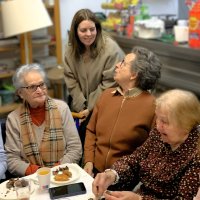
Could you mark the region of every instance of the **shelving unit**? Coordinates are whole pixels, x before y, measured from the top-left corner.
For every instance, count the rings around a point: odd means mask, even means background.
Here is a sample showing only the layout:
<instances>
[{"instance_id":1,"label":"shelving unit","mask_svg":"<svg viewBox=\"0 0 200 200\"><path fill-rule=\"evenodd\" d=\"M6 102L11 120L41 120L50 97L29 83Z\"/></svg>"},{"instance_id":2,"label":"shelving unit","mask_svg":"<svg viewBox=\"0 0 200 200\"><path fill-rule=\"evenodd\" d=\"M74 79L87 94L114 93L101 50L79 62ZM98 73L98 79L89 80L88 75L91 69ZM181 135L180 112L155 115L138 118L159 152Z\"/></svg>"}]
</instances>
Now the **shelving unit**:
<instances>
[{"instance_id":1,"label":"shelving unit","mask_svg":"<svg viewBox=\"0 0 200 200\"><path fill-rule=\"evenodd\" d=\"M56 63L59 64L57 65L62 64L62 44L61 37L60 18L60 7L59 0L54 0L54 5L51 5L45 4L47 10L52 20L53 24L53 26L48 27L47 30L48 36L45 38L36 39L32 39L31 34L30 35L28 39L29 41L28 43L31 45L30 48L33 52L32 51L30 57L34 62L35 58L33 54L34 50L36 51L40 48L43 48L46 44L48 47L48 56L55 56L56 58ZM22 63L26 62L25 61L22 55L21 57ZM21 51L25 51L24 46L21 46ZM24 35L20 36L23 37L23 36Z\"/></svg>"},{"instance_id":2,"label":"shelving unit","mask_svg":"<svg viewBox=\"0 0 200 200\"><path fill-rule=\"evenodd\" d=\"M55 67L58 65L62 64L62 42L61 38L60 17L60 0L54 0L54 4L53 5L49 5L43 0L43 1L48 12L52 20L53 24L54 25L47 28L47 32L49 40L41 39L37 40L33 38L32 37L32 33L30 32L28 33L29 57L29 61L34 62L35 62L36 57L34 55L33 51L38 51L45 47L48 47L48 54L46 57L54 56L56 60L56 65L51 67ZM19 37L19 41L13 44L12 44L6 39L4 40L9 42L4 45L0 44L0 59L4 58L6 59L10 59L10 54L13 54L18 60L19 58L19 64L25 64L26 62L25 50L25 46L23 42L25 40L22 38L26 36L22 33ZM10 112L15 109L18 105L19 104L13 103L12 104L8 104L6 105L0 106L0 117ZM8 70L0 74L0 80L2 83L3 79L11 79L12 75L13 75L13 71ZM0 11L1 13L1 9L0 7ZM16 68L18 65L17 63ZM16 39L18 38L13 38ZM10 41L12 40L11 38Z\"/></svg>"}]
</instances>

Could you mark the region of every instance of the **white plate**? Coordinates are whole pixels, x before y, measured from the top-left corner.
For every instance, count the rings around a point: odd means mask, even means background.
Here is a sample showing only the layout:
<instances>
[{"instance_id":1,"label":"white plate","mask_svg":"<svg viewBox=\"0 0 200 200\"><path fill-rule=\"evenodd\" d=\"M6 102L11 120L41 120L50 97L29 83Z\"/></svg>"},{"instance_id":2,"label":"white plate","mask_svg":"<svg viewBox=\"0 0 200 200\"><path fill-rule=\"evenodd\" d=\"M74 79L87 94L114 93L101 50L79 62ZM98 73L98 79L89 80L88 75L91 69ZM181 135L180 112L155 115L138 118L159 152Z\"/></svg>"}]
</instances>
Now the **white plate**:
<instances>
[{"instance_id":1,"label":"white plate","mask_svg":"<svg viewBox=\"0 0 200 200\"><path fill-rule=\"evenodd\" d=\"M60 168L58 167L63 167L68 166L69 170L72 174L72 176L69 180L65 181L58 181L54 180L54 175L51 175L51 182L55 184L67 184L72 182L76 180L80 177L80 173L79 168L77 165L71 164L62 164L64 165L60 165L52 168L52 172L55 171L57 171L55 170Z\"/></svg>"},{"instance_id":2,"label":"white plate","mask_svg":"<svg viewBox=\"0 0 200 200\"><path fill-rule=\"evenodd\" d=\"M7 189L6 184L8 181L8 180L0 184L0 199L5 200L17 200L16 192L13 187L11 189ZM32 194L37 186L31 181L31 194Z\"/></svg>"}]
</instances>

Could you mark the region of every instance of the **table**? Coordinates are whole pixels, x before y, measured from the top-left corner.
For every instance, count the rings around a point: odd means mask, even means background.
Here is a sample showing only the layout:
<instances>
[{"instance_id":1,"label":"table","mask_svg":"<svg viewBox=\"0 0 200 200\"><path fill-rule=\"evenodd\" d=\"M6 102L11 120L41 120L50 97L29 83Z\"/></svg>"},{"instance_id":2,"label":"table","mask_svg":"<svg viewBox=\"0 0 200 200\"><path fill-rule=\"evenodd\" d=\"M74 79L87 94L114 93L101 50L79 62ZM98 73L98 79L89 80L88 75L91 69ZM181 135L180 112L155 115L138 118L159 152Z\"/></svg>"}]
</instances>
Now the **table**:
<instances>
[{"instance_id":1,"label":"table","mask_svg":"<svg viewBox=\"0 0 200 200\"><path fill-rule=\"evenodd\" d=\"M92 186L93 178L88 174L79 166L77 164L73 164L77 166L81 173L80 178L73 182L83 182L85 185L87 192L87 193L83 195L79 195L71 197L60 198L60 200L88 200L88 198L93 197L92 190ZM49 194L48 191L42 192L37 188L38 189L35 189L31 196L30 200L41 200L39 199L46 200L50 200ZM50 186L50 187L54 187L59 186L51 183ZM27 178L31 178L36 175L34 173L33 175L27 176Z\"/></svg>"}]
</instances>

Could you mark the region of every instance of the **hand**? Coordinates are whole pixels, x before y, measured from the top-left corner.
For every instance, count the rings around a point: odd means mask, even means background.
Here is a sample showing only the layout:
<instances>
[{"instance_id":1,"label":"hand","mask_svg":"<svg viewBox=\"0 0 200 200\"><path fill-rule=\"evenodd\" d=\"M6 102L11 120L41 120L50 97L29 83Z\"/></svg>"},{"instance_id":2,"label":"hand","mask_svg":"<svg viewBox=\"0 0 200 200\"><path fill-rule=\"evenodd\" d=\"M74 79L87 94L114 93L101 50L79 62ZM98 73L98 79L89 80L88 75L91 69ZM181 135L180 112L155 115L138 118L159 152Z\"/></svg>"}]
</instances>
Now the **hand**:
<instances>
[{"instance_id":1,"label":"hand","mask_svg":"<svg viewBox=\"0 0 200 200\"><path fill-rule=\"evenodd\" d=\"M86 109L84 110L79 112L79 114L83 115L85 117L81 119L80 120L81 123L86 119L90 112L88 109Z\"/></svg>"},{"instance_id":2,"label":"hand","mask_svg":"<svg viewBox=\"0 0 200 200\"><path fill-rule=\"evenodd\" d=\"M94 194L97 198L101 197L106 190L107 190L108 186L109 186L114 182L116 177L115 177L116 175L111 171L107 171L109 172L98 173L95 178L92 184L92 190Z\"/></svg>"},{"instance_id":3,"label":"hand","mask_svg":"<svg viewBox=\"0 0 200 200\"><path fill-rule=\"evenodd\" d=\"M129 191L105 191L104 194L105 199L108 200L138 200L140 199L140 195L137 194L133 192Z\"/></svg>"},{"instance_id":4,"label":"hand","mask_svg":"<svg viewBox=\"0 0 200 200\"><path fill-rule=\"evenodd\" d=\"M30 164L27 168L25 172L26 177L28 175L30 175L36 172L40 167L40 166L32 164Z\"/></svg>"},{"instance_id":5,"label":"hand","mask_svg":"<svg viewBox=\"0 0 200 200\"><path fill-rule=\"evenodd\" d=\"M84 166L84 170L90 175L93 177L94 176L93 171L93 163L91 162L87 162Z\"/></svg>"}]
</instances>

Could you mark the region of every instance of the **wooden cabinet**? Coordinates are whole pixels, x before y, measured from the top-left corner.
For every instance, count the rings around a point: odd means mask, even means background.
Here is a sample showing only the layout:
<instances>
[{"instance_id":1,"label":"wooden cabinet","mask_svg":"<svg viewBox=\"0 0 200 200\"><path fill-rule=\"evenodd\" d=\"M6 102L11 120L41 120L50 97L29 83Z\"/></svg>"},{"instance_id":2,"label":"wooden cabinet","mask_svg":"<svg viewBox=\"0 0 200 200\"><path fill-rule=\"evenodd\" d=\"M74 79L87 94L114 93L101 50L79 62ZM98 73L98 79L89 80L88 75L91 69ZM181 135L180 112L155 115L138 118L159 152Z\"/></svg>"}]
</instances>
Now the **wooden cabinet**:
<instances>
[{"instance_id":1,"label":"wooden cabinet","mask_svg":"<svg viewBox=\"0 0 200 200\"><path fill-rule=\"evenodd\" d=\"M0 106L0 118L2 118L8 113L15 109L18 105L17 103L10 103L6 104L2 106ZM14 71L10 70L8 71L0 74L0 85L1 85L3 81L7 81L11 79L14 73ZM4 97L5 99L6 94L5 94L3 95L2 93L0 98L2 103L3 99ZM7 94L7 95L11 95L9 94Z\"/></svg>"},{"instance_id":2,"label":"wooden cabinet","mask_svg":"<svg viewBox=\"0 0 200 200\"><path fill-rule=\"evenodd\" d=\"M38 32L38 30L34 31L28 35L28 39L29 49L33 49L32 50L29 54L30 60L34 62L38 62L37 56L38 57L42 58L42 56L40 55L34 56L34 52L37 52L41 50L46 47L47 53L48 54L43 56L47 58L50 57L55 56L56 60L56 65L58 64L58 65L62 63L62 49L60 19L60 0L54 0L54 4L50 5L44 1L44 3L53 23L53 25L47 28L43 29L48 31L46 37L38 38L34 38L34 33ZM21 59L22 63L25 63L25 58L23 58L23 53L25 50L25 46L22 44L24 40L23 39L24 35L22 33L20 42L21 46ZM51 67L55 67L56 66L51 66Z\"/></svg>"},{"instance_id":3,"label":"wooden cabinet","mask_svg":"<svg viewBox=\"0 0 200 200\"><path fill-rule=\"evenodd\" d=\"M49 56L55 56L57 64L61 64L62 62L62 45L61 38L60 17L60 0L54 0L54 4L48 5L45 0L44 3L48 12L49 13L53 23L53 26L51 26L47 28L48 36L49 40L45 40L44 38L35 40L31 37L32 33L30 32L28 33L28 37L29 51L30 49L29 56L31 61L35 59L35 58L32 52L35 51L39 50L46 45L48 46L49 53L48 51ZM1 38L0 43L0 59L5 58L3 57L8 58L10 59L10 57L9 53L12 53L11 59L14 56L15 56L20 59L19 60L21 64L25 63L26 61L25 56L26 58L25 51L24 38L24 34L21 34L19 37L11 38L3 40ZM2 34L1 31L3 31L1 26L3 25L0 22L0 34ZM0 11L1 13L1 9L0 7ZM13 52L15 53L13 56ZM5 55L8 54L8 56ZM4 44L1 43L6 43Z\"/></svg>"},{"instance_id":4,"label":"wooden cabinet","mask_svg":"<svg viewBox=\"0 0 200 200\"><path fill-rule=\"evenodd\" d=\"M124 36L120 36L115 33L111 33L111 35L117 42L123 50L127 53L131 52L132 48L135 46L142 46L151 50L157 54L162 61L163 65L161 72L161 78L159 81L159 85L165 89L178 88L194 92L200 99L200 92L199 88L200 82L200 49L195 49L189 48L188 45L181 45L175 46L175 45L162 42L155 40L151 40L135 38L131 38Z\"/></svg>"}]
</instances>

